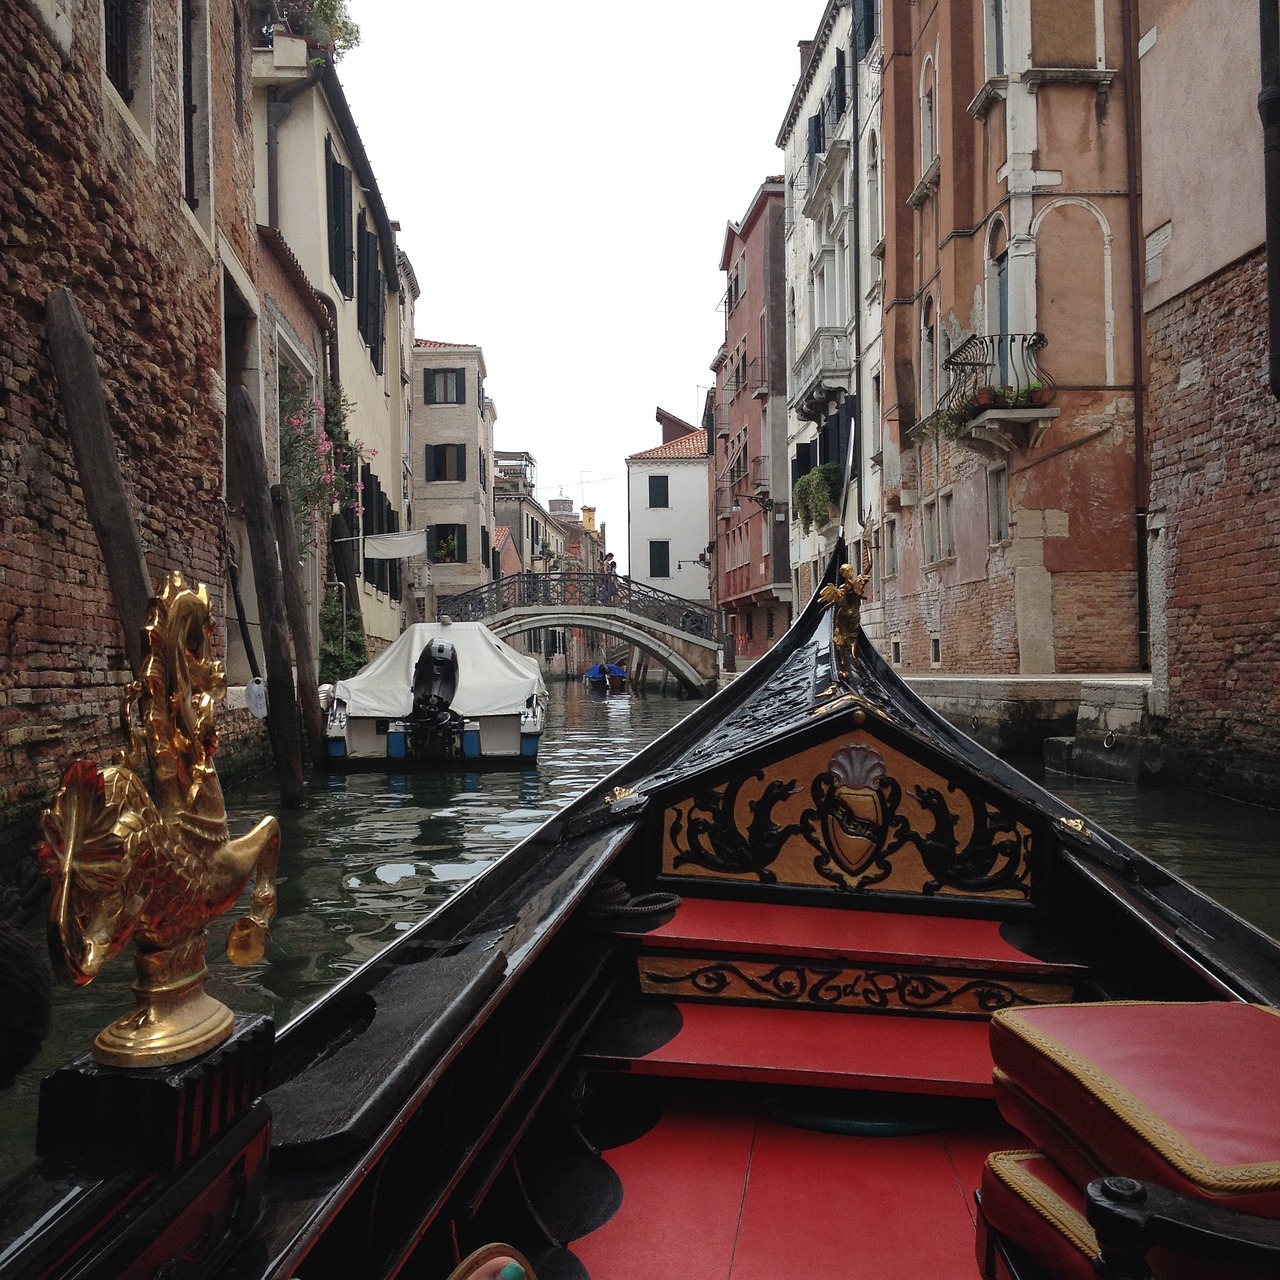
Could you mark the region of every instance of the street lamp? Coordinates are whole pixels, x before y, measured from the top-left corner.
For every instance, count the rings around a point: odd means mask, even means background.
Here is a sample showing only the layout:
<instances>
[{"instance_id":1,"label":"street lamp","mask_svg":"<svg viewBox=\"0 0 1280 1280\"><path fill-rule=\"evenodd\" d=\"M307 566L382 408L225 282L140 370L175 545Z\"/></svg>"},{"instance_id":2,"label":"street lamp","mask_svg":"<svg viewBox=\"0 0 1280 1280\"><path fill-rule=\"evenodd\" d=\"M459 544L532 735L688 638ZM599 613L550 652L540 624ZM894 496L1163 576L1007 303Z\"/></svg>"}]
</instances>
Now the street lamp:
<instances>
[{"instance_id":1,"label":"street lamp","mask_svg":"<svg viewBox=\"0 0 1280 1280\"><path fill-rule=\"evenodd\" d=\"M751 493L746 493L744 496L759 505L763 511L768 512L774 508L774 501L768 496L761 496ZM735 495L732 505L732 511L737 512L741 511L741 505L739 497Z\"/></svg>"}]
</instances>

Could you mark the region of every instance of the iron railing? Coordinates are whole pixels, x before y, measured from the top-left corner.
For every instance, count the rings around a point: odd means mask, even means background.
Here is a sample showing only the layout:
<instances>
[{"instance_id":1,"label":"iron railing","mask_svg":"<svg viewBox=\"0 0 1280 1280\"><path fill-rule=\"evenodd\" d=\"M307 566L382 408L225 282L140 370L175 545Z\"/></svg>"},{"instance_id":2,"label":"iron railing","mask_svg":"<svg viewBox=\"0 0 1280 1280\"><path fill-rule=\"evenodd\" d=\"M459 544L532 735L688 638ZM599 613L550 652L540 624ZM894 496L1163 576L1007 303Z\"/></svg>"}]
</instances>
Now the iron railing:
<instances>
[{"instance_id":1,"label":"iron railing","mask_svg":"<svg viewBox=\"0 0 1280 1280\"><path fill-rule=\"evenodd\" d=\"M962 343L943 363L943 368L950 376L950 383L942 394L934 411L925 421L933 420L955 431L979 414L991 409L1022 409L1046 406L1056 398L1057 385L1040 363L1039 354L1047 344L1046 336L1038 332L1030 334L973 335Z\"/></svg>"},{"instance_id":2,"label":"iron railing","mask_svg":"<svg viewBox=\"0 0 1280 1280\"><path fill-rule=\"evenodd\" d=\"M722 635L718 613L707 606L612 574L577 572L549 573L526 573L509 576L466 593L439 599L436 617L448 617L456 621L484 621L514 608L580 609L585 607L614 609L717 643Z\"/></svg>"}]
</instances>

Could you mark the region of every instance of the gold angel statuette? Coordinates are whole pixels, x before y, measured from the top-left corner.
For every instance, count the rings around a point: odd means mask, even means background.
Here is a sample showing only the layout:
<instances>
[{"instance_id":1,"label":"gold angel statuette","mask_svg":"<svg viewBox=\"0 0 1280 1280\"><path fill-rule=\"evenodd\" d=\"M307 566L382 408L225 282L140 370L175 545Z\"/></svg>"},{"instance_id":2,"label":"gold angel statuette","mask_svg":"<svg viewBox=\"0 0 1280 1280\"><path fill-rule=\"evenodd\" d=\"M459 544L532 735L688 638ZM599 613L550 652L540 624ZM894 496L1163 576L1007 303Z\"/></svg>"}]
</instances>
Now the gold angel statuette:
<instances>
[{"instance_id":1,"label":"gold angel statuette","mask_svg":"<svg viewBox=\"0 0 1280 1280\"><path fill-rule=\"evenodd\" d=\"M860 611L871 577L871 558L869 549L864 547L862 572L856 576L852 564L845 563L839 568L840 583L825 585L819 593L819 600L826 607L832 609L832 648L835 660L836 675L841 682L847 684L851 679L856 659L856 645L860 627Z\"/></svg>"},{"instance_id":2,"label":"gold angel statuette","mask_svg":"<svg viewBox=\"0 0 1280 1280\"><path fill-rule=\"evenodd\" d=\"M96 1060L113 1066L152 1067L189 1060L215 1047L230 1035L235 1021L229 1008L204 992L206 925L234 904L251 877L255 877L249 912L231 928L226 953L238 965L261 960L275 913L279 827L274 817L264 818L247 836L229 839L224 800L213 759L216 743L214 708L226 690L225 673L211 651L212 620L205 586L192 591L175 571L152 601L144 631L145 655L140 677L126 691L121 717L128 745L105 770L86 759L72 765L48 809L40 817L37 853L43 872L53 883L48 936L55 965L72 985L85 985L133 939L137 972L134 1009L98 1034L92 1050ZM151 773L152 791L141 778L145 759Z\"/></svg>"}]
</instances>

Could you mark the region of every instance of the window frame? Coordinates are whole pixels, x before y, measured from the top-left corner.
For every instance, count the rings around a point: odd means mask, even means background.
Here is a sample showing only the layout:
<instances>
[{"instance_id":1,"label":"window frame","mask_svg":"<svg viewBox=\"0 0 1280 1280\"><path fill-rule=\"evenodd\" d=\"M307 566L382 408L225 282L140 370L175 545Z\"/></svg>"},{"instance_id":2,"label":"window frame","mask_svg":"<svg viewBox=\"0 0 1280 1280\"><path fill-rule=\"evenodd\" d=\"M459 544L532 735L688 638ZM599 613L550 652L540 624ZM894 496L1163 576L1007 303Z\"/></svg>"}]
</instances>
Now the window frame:
<instances>
[{"instance_id":1,"label":"window frame","mask_svg":"<svg viewBox=\"0 0 1280 1280\"><path fill-rule=\"evenodd\" d=\"M648 563L650 579L668 579L672 576L671 569L670 539L650 539L648 543ZM660 566L665 568L665 572L658 571Z\"/></svg>"},{"instance_id":2,"label":"window frame","mask_svg":"<svg viewBox=\"0 0 1280 1280\"><path fill-rule=\"evenodd\" d=\"M1010 510L1008 491L1008 466L1003 464L987 470L988 532L990 546L1003 545L1011 540Z\"/></svg>"},{"instance_id":3,"label":"window frame","mask_svg":"<svg viewBox=\"0 0 1280 1280\"><path fill-rule=\"evenodd\" d=\"M667 473L655 474L650 473L647 478L648 486L648 508L653 510L670 509L670 477ZM661 494L656 495L656 482L660 482ZM655 496L661 496L661 501L655 501Z\"/></svg>"}]
</instances>

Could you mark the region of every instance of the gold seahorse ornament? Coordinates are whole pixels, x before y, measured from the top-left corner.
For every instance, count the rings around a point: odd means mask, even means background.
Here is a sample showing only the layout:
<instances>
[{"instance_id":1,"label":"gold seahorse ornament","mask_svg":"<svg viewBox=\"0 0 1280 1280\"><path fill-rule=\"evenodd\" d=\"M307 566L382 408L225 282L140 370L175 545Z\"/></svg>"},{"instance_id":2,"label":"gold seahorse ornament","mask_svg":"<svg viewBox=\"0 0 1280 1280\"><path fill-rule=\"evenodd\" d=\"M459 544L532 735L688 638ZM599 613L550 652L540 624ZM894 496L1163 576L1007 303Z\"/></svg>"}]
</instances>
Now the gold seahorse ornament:
<instances>
[{"instance_id":1,"label":"gold seahorse ornament","mask_svg":"<svg viewBox=\"0 0 1280 1280\"><path fill-rule=\"evenodd\" d=\"M137 971L134 1009L99 1033L92 1048L95 1059L114 1066L151 1067L190 1060L228 1038L235 1023L231 1010L203 990L208 924L234 904L251 876L255 879L249 912L231 928L226 954L239 966L262 959L275 911L279 828L275 817L264 817L248 835L230 839L224 801L213 758L216 745L213 710L227 689L222 665L211 654L212 618L205 586L192 591L174 571L151 603L144 631L146 657L138 680L127 688L120 716L128 745L105 770L86 759L73 764L39 823L38 861L53 885L48 931L54 965L72 985L85 985L132 939ZM149 765L151 790L139 775Z\"/></svg>"}]
</instances>

